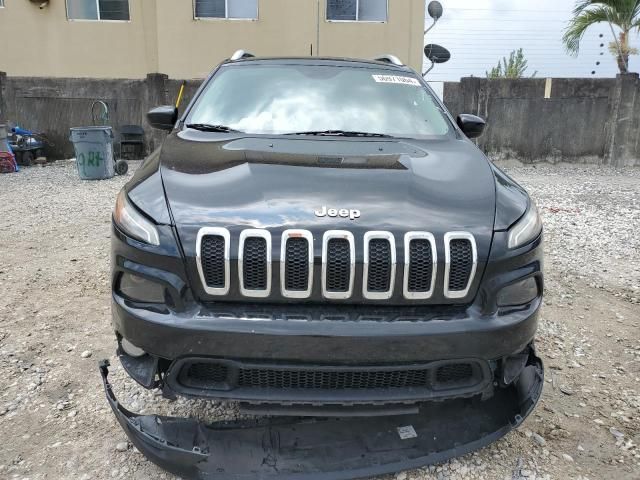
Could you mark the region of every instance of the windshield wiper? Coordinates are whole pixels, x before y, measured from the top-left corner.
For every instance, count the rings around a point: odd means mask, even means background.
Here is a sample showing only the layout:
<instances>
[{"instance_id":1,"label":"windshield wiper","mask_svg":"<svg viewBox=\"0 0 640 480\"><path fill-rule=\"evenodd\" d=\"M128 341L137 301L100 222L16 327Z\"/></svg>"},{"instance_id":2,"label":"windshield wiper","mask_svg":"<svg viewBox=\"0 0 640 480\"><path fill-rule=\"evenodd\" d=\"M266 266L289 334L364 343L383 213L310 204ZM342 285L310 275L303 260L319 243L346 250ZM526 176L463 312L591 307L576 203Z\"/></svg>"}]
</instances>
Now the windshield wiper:
<instances>
[{"instance_id":1,"label":"windshield wiper","mask_svg":"<svg viewBox=\"0 0 640 480\"><path fill-rule=\"evenodd\" d=\"M221 132L225 133L232 132L237 132L239 131L224 125L218 125L198 123L194 123L192 124L187 124L186 127L189 128L207 132Z\"/></svg>"},{"instance_id":2,"label":"windshield wiper","mask_svg":"<svg viewBox=\"0 0 640 480\"><path fill-rule=\"evenodd\" d=\"M333 136L356 137L369 137L390 138L393 136L385 134L368 132L353 131L337 130L318 130L316 131L305 131L288 133L285 135L304 135L327 136Z\"/></svg>"}]
</instances>

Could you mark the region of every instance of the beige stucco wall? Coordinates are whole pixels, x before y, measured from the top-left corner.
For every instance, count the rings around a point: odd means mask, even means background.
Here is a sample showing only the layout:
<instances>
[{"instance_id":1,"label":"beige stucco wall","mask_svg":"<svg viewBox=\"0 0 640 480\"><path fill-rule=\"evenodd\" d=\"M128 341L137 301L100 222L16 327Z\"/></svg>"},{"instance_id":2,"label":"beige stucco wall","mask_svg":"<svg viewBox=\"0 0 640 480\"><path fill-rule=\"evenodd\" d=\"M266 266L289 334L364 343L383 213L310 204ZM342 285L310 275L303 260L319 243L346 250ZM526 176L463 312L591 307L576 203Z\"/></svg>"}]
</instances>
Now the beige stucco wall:
<instances>
[{"instance_id":1,"label":"beige stucco wall","mask_svg":"<svg viewBox=\"0 0 640 480\"><path fill-rule=\"evenodd\" d=\"M174 78L201 78L210 72L213 67L229 56L236 50L241 48L260 56L283 56L310 55L310 44L315 41L316 35L317 0L259 0L258 20L193 19L192 1L174 1L158 3L158 31L162 32L158 39L160 71Z\"/></svg>"},{"instance_id":2,"label":"beige stucco wall","mask_svg":"<svg viewBox=\"0 0 640 480\"><path fill-rule=\"evenodd\" d=\"M0 31L4 40L0 55L0 70L12 76L94 77L99 78L142 78L149 72L157 71L157 55L149 54L145 44L148 22L142 19L155 17L155 0L130 0L130 22L67 21L65 0L51 0L47 7L39 10L38 5L25 0L5 0L5 7L0 9Z\"/></svg>"},{"instance_id":3,"label":"beige stucco wall","mask_svg":"<svg viewBox=\"0 0 640 480\"><path fill-rule=\"evenodd\" d=\"M321 0L322 6L320 28L320 54L326 56L340 56L370 58L383 54L390 53L399 57L402 61L418 70L422 67L424 19L425 15L425 0L388 0L388 21L384 23L356 22L329 22L325 20L325 0Z\"/></svg>"},{"instance_id":4,"label":"beige stucco wall","mask_svg":"<svg viewBox=\"0 0 640 480\"><path fill-rule=\"evenodd\" d=\"M11 76L37 76L115 78L142 78L148 73L162 72L174 78L202 78L218 63L240 47L262 56L301 56L314 55L370 58L383 53L393 53L418 70L422 64L422 33L424 21L424 0L389 0L388 22L382 23L348 22L327 22L325 18L326 0L259 0L258 20L232 20L216 19L194 20L192 0L130 0L130 22L67 21L65 0L51 0L49 6L42 9L26 0L5 0L5 8L0 8L0 30L6 39L20 39L0 49L0 71L5 71Z\"/></svg>"}]
</instances>

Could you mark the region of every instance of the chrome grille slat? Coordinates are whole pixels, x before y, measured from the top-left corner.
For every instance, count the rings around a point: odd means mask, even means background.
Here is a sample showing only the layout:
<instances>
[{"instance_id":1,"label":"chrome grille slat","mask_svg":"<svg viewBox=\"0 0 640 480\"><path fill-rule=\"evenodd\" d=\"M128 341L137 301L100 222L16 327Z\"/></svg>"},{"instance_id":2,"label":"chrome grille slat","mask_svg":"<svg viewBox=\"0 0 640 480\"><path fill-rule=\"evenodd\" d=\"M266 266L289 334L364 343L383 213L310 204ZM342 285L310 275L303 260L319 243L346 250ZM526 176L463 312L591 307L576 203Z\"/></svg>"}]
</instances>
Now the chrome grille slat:
<instances>
[{"instance_id":1,"label":"chrome grille slat","mask_svg":"<svg viewBox=\"0 0 640 480\"><path fill-rule=\"evenodd\" d=\"M323 239L322 258L322 290L324 298L333 299L346 299L352 297L353 287L355 278L355 243L353 234L351 232L342 230L331 230L324 233ZM335 251L330 254L329 249L330 246L334 246ZM332 285L335 276L336 281L336 285ZM344 258L348 254L348 259Z\"/></svg>"},{"instance_id":2,"label":"chrome grille slat","mask_svg":"<svg viewBox=\"0 0 640 480\"><path fill-rule=\"evenodd\" d=\"M348 292L351 279L349 243L346 239L335 239L330 239L328 243L327 266L327 274L325 280L327 290L339 292Z\"/></svg>"},{"instance_id":3,"label":"chrome grille slat","mask_svg":"<svg viewBox=\"0 0 640 480\"><path fill-rule=\"evenodd\" d=\"M392 233L383 231L371 231L364 234L364 254L363 277L363 296L368 299L374 299L378 300L390 298L393 294L395 281L396 259L396 253L395 240Z\"/></svg>"},{"instance_id":4,"label":"chrome grille slat","mask_svg":"<svg viewBox=\"0 0 640 480\"><path fill-rule=\"evenodd\" d=\"M369 300L383 300L392 298L396 290L397 252L394 235L386 231L370 231L363 234L362 278L355 278L355 239L352 232L345 230L328 230L322 236L322 266L320 291L325 299L348 299L352 297L355 281L362 282L362 298ZM472 233L461 231L444 233L444 278L438 279L438 247L433 233L417 231L404 234L404 264L401 295L408 300L425 300L433 297L436 291L448 299L461 299L467 297L475 278L478 261L476 241ZM267 229L244 229L238 235L238 289L243 296L261 298L269 297L272 293L272 235ZM280 244L280 294L286 298L309 298L313 295L314 262L314 249L313 234L307 230L290 229L283 232ZM210 295L227 295L234 280L230 276L230 233L226 228L204 227L198 231L196 243L196 264L203 290Z\"/></svg>"},{"instance_id":5,"label":"chrome grille slat","mask_svg":"<svg viewBox=\"0 0 640 480\"><path fill-rule=\"evenodd\" d=\"M474 278L477 267L477 251L475 239L469 232L449 232L444 235L445 251L445 267L444 290L444 296L451 299L464 298L468 293ZM458 252L460 241L468 245L469 252ZM452 244L454 245L453 251Z\"/></svg>"},{"instance_id":6,"label":"chrome grille slat","mask_svg":"<svg viewBox=\"0 0 640 480\"><path fill-rule=\"evenodd\" d=\"M269 231L258 229L248 229L241 232L239 241L238 260L238 269L240 288L241 293L245 296L262 298L270 296L271 291L272 271L271 235ZM264 258L261 257L262 253L261 249L264 249Z\"/></svg>"},{"instance_id":7,"label":"chrome grille slat","mask_svg":"<svg viewBox=\"0 0 640 480\"><path fill-rule=\"evenodd\" d=\"M304 230L287 230L282 234L280 264L281 290L283 297L294 298L307 298L311 295L313 283L313 264L314 260L313 239L311 232ZM306 253L301 242L306 242ZM292 247L293 242L297 243L296 247Z\"/></svg>"},{"instance_id":8,"label":"chrome grille slat","mask_svg":"<svg viewBox=\"0 0 640 480\"><path fill-rule=\"evenodd\" d=\"M230 266L229 262L230 244L230 235L228 230L224 228L212 227L206 227L199 230L196 242L196 260L199 276L206 293L212 295L225 295L229 293L230 279ZM205 270L206 266L203 262L202 254L203 242L208 237L218 237L222 238L224 243L222 255L222 266L223 272L216 272L213 276L223 276L224 280L222 284L210 283L212 272ZM215 268L220 268L220 259L214 257Z\"/></svg>"},{"instance_id":9,"label":"chrome grille slat","mask_svg":"<svg viewBox=\"0 0 640 480\"><path fill-rule=\"evenodd\" d=\"M430 232L409 232L405 234L404 242L405 260L403 291L404 297L408 299L428 299L432 297L435 288L437 273L437 251L435 237ZM420 242L420 249L416 248L417 242ZM427 283L428 288L421 287ZM426 245L428 245L429 251L427 252Z\"/></svg>"}]
</instances>

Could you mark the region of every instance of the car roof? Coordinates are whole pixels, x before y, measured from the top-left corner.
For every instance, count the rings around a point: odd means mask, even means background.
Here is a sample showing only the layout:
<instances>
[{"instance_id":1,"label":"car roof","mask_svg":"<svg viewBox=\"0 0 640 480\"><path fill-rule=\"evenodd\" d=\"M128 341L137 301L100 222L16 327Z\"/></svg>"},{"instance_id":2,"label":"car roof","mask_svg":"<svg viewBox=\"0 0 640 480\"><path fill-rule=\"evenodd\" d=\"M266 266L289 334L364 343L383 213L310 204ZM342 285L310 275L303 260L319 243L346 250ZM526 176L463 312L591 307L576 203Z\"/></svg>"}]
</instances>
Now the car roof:
<instances>
[{"instance_id":1,"label":"car roof","mask_svg":"<svg viewBox=\"0 0 640 480\"><path fill-rule=\"evenodd\" d=\"M255 64L253 65L268 64L293 65L317 65L340 66L368 66L390 70L414 73L413 69L405 65L396 65L386 61L371 60L340 57L248 57L235 60L228 60L222 63L228 65Z\"/></svg>"}]
</instances>

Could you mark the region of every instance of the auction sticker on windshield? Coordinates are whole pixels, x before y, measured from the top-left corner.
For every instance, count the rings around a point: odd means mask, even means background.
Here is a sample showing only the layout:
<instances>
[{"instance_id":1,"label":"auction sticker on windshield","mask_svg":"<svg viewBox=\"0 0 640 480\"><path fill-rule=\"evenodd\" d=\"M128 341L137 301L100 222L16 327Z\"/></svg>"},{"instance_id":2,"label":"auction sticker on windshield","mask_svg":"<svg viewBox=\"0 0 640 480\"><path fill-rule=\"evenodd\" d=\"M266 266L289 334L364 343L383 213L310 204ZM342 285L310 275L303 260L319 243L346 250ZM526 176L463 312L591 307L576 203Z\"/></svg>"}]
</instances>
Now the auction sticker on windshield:
<instances>
[{"instance_id":1,"label":"auction sticker on windshield","mask_svg":"<svg viewBox=\"0 0 640 480\"><path fill-rule=\"evenodd\" d=\"M421 85L419 81L415 78L403 76L389 75L378 75L374 74L372 76L374 80L378 83L389 83L419 86Z\"/></svg>"}]
</instances>

